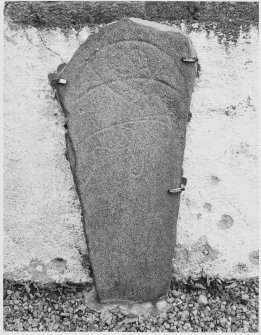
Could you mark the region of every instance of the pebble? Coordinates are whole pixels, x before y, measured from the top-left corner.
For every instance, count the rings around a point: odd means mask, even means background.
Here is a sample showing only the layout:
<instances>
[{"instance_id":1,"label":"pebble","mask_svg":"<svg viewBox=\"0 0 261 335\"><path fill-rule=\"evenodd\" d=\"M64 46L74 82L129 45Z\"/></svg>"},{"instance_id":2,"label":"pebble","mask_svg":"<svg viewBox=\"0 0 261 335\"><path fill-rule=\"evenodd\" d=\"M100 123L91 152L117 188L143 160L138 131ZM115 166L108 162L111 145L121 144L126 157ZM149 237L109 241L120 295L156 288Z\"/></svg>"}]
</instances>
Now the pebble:
<instances>
[{"instance_id":1,"label":"pebble","mask_svg":"<svg viewBox=\"0 0 261 335\"><path fill-rule=\"evenodd\" d=\"M242 300L244 301L248 301L249 299L249 295L247 294L243 294L241 297Z\"/></svg>"},{"instance_id":2,"label":"pebble","mask_svg":"<svg viewBox=\"0 0 261 335\"><path fill-rule=\"evenodd\" d=\"M257 318L258 317L254 314L251 314L251 317L249 317L253 320L256 320Z\"/></svg>"},{"instance_id":3,"label":"pebble","mask_svg":"<svg viewBox=\"0 0 261 335\"><path fill-rule=\"evenodd\" d=\"M198 28L199 24L200 23L192 23L191 25L194 29L197 28Z\"/></svg>"},{"instance_id":4,"label":"pebble","mask_svg":"<svg viewBox=\"0 0 261 335\"><path fill-rule=\"evenodd\" d=\"M208 317L209 316L209 312L206 308L204 311L205 312L203 312L205 317Z\"/></svg>"},{"instance_id":5,"label":"pebble","mask_svg":"<svg viewBox=\"0 0 261 335\"><path fill-rule=\"evenodd\" d=\"M169 303L173 303L175 299L173 298L175 297L171 297L167 299L168 304Z\"/></svg>"},{"instance_id":6,"label":"pebble","mask_svg":"<svg viewBox=\"0 0 261 335\"><path fill-rule=\"evenodd\" d=\"M198 299L198 303L201 305L207 305L208 303L207 297L206 296L201 294Z\"/></svg>"},{"instance_id":7,"label":"pebble","mask_svg":"<svg viewBox=\"0 0 261 335\"><path fill-rule=\"evenodd\" d=\"M219 322L222 327L224 327L227 322L226 318L224 317L220 319Z\"/></svg>"},{"instance_id":8,"label":"pebble","mask_svg":"<svg viewBox=\"0 0 261 335\"><path fill-rule=\"evenodd\" d=\"M212 321L209 326L212 330L215 326L215 325Z\"/></svg>"},{"instance_id":9,"label":"pebble","mask_svg":"<svg viewBox=\"0 0 261 335\"><path fill-rule=\"evenodd\" d=\"M186 311L183 311L181 315L181 319L184 320L189 317L189 311L185 310Z\"/></svg>"},{"instance_id":10,"label":"pebble","mask_svg":"<svg viewBox=\"0 0 261 335\"><path fill-rule=\"evenodd\" d=\"M188 322L184 324L184 328L188 328L187 329L191 328L190 322L189 324Z\"/></svg>"},{"instance_id":11,"label":"pebble","mask_svg":"<svg viewBox=\"0 0 261 335\"><path fill-rule=\"evenodd\" d=\"M181 292L176 290L174 290L173 289L172 294L174 297L179 297L181 294Z\"/></svg>"},{"instance_id":12,"label":"pebble","mask_svg":"<svg viewBox=\"0 0 261 335\"><path fill-rule=\"evenodd\" d=\"M163 324L166 329L169 329L170 327L171 326L167 323L165 323Z\"/></svg>"}]
</instances>

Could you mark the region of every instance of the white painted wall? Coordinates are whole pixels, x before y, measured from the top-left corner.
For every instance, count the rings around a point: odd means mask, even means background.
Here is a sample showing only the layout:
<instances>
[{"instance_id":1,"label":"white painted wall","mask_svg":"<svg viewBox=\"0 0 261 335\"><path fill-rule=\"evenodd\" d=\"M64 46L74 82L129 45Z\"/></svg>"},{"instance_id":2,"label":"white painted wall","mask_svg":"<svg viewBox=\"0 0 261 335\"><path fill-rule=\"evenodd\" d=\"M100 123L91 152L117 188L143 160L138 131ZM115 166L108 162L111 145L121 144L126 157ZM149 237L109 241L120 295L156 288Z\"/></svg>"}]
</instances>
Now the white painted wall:
<instances>
[{"instance_id":1,"label":"white painted wall","mask_svg":"<svg viewBox=\"0 0 261 335\"><path fill-rule=\"evenodd\" d=\"M55 71L58 65L62 62L58 54L48 49L50 39L62 49L58 50L68 62L78 45L72 36L68 42L64 35L58 32L50 32L42 36L34 29L12 31L6 28L5 33L4 68L5 75L4 100L4 224L4 272L6 276L16 279L32 279L44 282L68 280L79 282L88 280L88 275L82 266L78 250L86 254L85 242L82 228L79 202L75 190L71 172L65 156L65 137L64 120L59 105L53 98L53 92L48 82L48 73ZM64 261L60 262L55 259L61 257Z\"/></svg>"},{"instance_id":2,"label":"white painted wall","mask_svg":"<svg viewBox=\"0 0 261 335\"><path fill-rule=\"evenodd\" d=\"M197 275L202 268L210 275L239 278L256 276L258 272L257 260L253 256L258 250L258 181L257 158L258 133L257 114L258 74L257 70L258 48L258 33L253 28L248 36L241 36L236 46L232 46L227 50L212 36L206 39L206 33L196 31L190 34L200 60L202 71L196 85L191 108L193 116L188 126L184 166L184 173L188 180L188 185L182 196L178 229L178 243L174 267L179 275ZM4 216L4 276L16 279L32 279L44 282L70 280L77 282L90 280L82 265L78 249L85 255L86 251L80 215L80 209L69 166L65 156L64 120L58 103L52 98L53 94L47 80L48 73L54 71L63 61L68 62L80 44L85 41L89 33L86 28L77 34L72 30L66 37L60 30L40 32L33 28L15 31L5 26L4 73Z\"/></svg>"},{"instance_id":3,"label":"white painted wall","mask_svg":"<svg viewBox=\"0 0 261 335\"><path fill-rule=\"evenodd\" d=\"M228 50L217 42L215 37L206 38L206 33L191 33L190 37L196 49L201 63L202 71L194 92L191 109L193 117L188 127L184 166L184 172L189 181L186 191L183 195L178 226L178 259L184 259L184 254L188 254L188 262L180 261L177 266L181 273L199 272L202 267L208 274L223 277L231 277L244 278L258 275L258 258L252 256L258 256L259 243L258 236L258 163L257 159L258 151L258 40L257 31L253 29L248 35L242 33L236 46L230 46ZM201 252L206 240L213 250L207 255Z\"/></svg>"}]
</instances>

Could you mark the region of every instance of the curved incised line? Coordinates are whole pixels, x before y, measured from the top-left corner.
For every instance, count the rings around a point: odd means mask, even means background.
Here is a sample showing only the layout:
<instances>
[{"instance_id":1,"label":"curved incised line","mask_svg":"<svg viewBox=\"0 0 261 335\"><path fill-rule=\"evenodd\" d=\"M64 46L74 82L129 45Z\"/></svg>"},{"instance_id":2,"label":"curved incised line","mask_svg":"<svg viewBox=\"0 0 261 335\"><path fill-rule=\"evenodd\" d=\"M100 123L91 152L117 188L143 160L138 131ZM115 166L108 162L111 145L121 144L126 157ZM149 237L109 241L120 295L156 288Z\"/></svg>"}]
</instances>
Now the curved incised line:
<instances>
[{"instance_id":1,"label":"curved incised line","mask_svg":"<svg viewBox=\"0 0 261 335\"><path fill-rule=\"evenodd\" d=\"M140 77L125 77L127 78L117 79L112 79L96 85L92 86L87 89L86 93L90 92L90 91L105 85L111 84L117 82L121 82L130 80L134 79L150 81L155 81L167 86L177 92L183 96L185 94L179 90L175 87L171 85L167 82L163 80L157 78L157 79L152 78Z\"/></svg>"},{"instance_id":2,"label":"curved incised line","mask_svg":"<svg viewBox=\"0 0 261 335\"><path fill-rule=\"evenodd\" d=\"M167 123L161 120L157 119L151 119L147 118L149 119L139 119L131 121L127 121L111 125L102 129L87 137L82 140L78 145L82 145L85 141L89 140L97 135L101 134L102 133L107 130L109 130L116 127L121 126L125 124L132 124L144 122L146 123L153 122L157 123L161 123L168 126L168 127L171 126L171 123Z\"/></svg>"},{"instance_id":3,"label":"curved incised line","mask_svg":"<svg viewBox=\"0 0 261 335\"><path fill-rule=\"evenodd\" d=\"M89 57L85 59L87 61L94 55L98 53L104 49L104 48L112 46L117 44L124 43L134 42L139 43L145 43L150 45L156 48L161 52L165 54L170 58L172 59L179 69L180 70L181 70L179 65L178 64L175 60L173 56L168 53L160 48L155 44L149 41L148 41L141 39L136 39L138 40L132 39L128 39L130 40L119 40L115 42L106 44L107 45L102 46L99 50L95 50L95 52L89 56Z\"/></svg>"},{"instance_id":4,"label":"curved incised line","mask_svg":"<svg viewBox=\"0 0 261 335\"><path fill-rule=\"evenodd\" d=\"M95 55L100 52L107 47L109 47L122 43L127 43L131 42L140 43L145 43L151 45L156 48L161 52L162 52L168 56L168 57L172 58L172 56L165 51L160 48L155 44L149 41L148 41L141 39L126 39L124 40L118 40L114 42L110 43L108 43L102 46L102 47L98 49L100 50L96 50L87 58L84 59L87 61L94 55Z\"/></svg>"},{"instance_id":5,"label":"curved incised line","mask_svg":"<svg viewBox=\"0 0 261 335\"><path fill-rule=\"evenodd\" d=\"M98 146L91 150L93 151L90 152L96 152L97 154L97 150L111 152L120 152L124 150L129 148L130 146L131 145L127 144L126 145L119 148L111 148L102 146ZM150 146L154 145L157 140L159 141L161 140L155 137L154 136L153 142L145 145L146 146L140 146L140 148L150 147ZM133 135L132 137L134 137Z\"/></svg>"}]
</instances>

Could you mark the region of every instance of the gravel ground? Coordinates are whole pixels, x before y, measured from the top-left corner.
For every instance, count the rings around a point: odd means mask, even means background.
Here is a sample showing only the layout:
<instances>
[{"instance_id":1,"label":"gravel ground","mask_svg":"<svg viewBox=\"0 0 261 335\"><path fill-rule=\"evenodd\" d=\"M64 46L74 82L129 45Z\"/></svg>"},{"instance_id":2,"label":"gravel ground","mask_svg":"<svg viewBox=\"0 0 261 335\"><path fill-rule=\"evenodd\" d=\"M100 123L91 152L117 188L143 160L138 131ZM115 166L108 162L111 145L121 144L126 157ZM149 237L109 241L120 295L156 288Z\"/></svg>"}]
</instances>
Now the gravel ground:
<instances>
[{"instance_id":1,"label":"gravel ground","mask_svg":"<svg viewBox=\"0 0 261 335\"><path fill-rule=\"evenodd\" d=\"M173 280L167 299L169 306L168 311L157 316L147 315L136 315L129 313L123 313L118 307L104 313L89 309L86 305L84 298L84 292L91 290L91 286L84 287L80 285L69 284L65 285L56 285L51 289L38 288L35 283L17 283L6 280L4 282L4 330L9 331L112 331L128 331L173 332L258 332L258 278L241 281L235 281L225 282L218 279L211 280L207 277L201 277L196 283L191 280L182 283Z\"/></svg>"}]
</instances>

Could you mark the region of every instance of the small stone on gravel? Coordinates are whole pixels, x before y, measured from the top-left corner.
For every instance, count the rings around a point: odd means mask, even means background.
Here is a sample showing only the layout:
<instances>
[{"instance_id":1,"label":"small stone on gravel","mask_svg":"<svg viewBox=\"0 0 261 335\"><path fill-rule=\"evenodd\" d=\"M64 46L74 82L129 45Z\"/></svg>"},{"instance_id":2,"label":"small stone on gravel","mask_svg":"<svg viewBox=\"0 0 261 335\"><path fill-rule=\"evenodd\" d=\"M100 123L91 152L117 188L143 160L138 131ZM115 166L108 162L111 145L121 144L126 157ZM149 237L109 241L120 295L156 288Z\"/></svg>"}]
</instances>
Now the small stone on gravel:
<instances>
[{"instance_id":1,"label":"small stone on gravel","mask_svg":"<svg viewBox=\"0 0 261 335\"><path fill-rule=\"evenodd\" d=\"M249 295L247 294L243 294L241 298L243 301L248 301L249 299Z\"/></svg>"},{"instance_id":2,"label":"small stone on gravel","mask_svg":"<svg viewBox=\"0 0 261 335\"><path fill-rule=\"evenodd\" d=\"M189 311L186 310L182 312L181 319L184 320L188 317L189 317Z\"/></svg>"},{"instance_id":3,"label":"small stone on gravel","mask_svg":"<svg viewBox=\"0 0 261 335\"><path fill-rule=\"evenodd\" d=\"M174 297L179 297L181 294L181 292L176 290L174 290L173 289L172 294Z\"/></svg>"},{"instance_id":4,"label":"small stone on gravel","mask_svg":"<svg viewBox=\"0 0 261 335\"><path fill-rule=\"evenodd\" d=\"M168 303L173 303L175 299L173 298L175 297L169 297L167 300Z\"/></svg>"},{"instance_id":5,"label":"small stone on gravel","mask_svg":"<svg viewBox=\"0 0 261 335\"><path fill-rule=\"evenodd\" d=\"M198 299L198 303L201 305L207 305L208 304L208 300L206 296L201 294Z\"/></svg>"}]
</instances>

